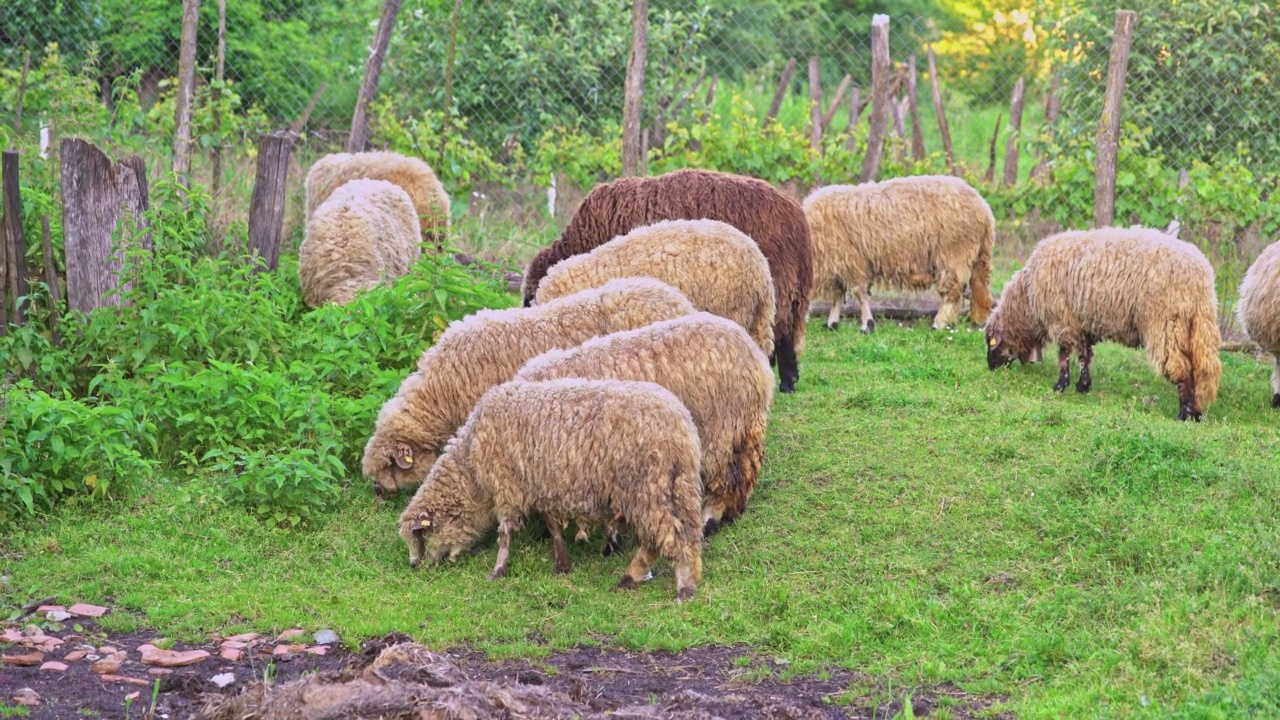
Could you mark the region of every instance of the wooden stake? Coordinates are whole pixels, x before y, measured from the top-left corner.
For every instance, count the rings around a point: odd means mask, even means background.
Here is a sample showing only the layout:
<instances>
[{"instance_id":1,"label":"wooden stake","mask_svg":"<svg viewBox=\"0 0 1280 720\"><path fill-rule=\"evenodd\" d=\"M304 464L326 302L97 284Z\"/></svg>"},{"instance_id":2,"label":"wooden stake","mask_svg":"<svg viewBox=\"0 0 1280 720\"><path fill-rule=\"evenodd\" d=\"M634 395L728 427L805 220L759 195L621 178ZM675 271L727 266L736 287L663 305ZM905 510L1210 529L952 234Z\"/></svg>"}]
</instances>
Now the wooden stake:
<instances>
[{"instance_id":1,"label":"wooden stake","mask_svg":"<svg viewBox=\"0 0 1280 720\"><path fill-rule=\"evenodd\" d=\"M288 167L292 145L298 139L296 134L288 130L272 132L262 136L259 142L255 182L251 200L248 223L250 255L261 257L265 263L265 269L273 271L277 268L285 208ZM262 271L262 265L255 265L255 269Z\"/></svg>"},{"instance_id":2,"label":"wooden stake","mask_svg":"<svg viewBox=\"0 0 1280 720\"><path fill-rule=\"evenodd\" d=\"M1095 193L1095 227L1109 227L1114 221L1116 169L1118 156L1118 139L1121 122L1122 102L1133 30L1137 16L1135 12L1127 10L1117 10L1103 106L1097 132L1096 144Z\"/></svg>"},{"instance_id":3,"label":"wooden stake","mask_svg":"<svg viewBox=\"0 0 1280 720\"><path fill-rule=\"evenodd\" d=\"M822 118L820 78L818 57L814 56L809 58L808 68L809 72L810 137L811 149L816 152L821 151L822 127Z\"/></svg>"},{"instance_id":4,"label":"wooden stake","mask_svg":"<svg viewBox=\"0 0 1280 720\"><path fill-rule=\"evenodd\" d=\"M376 96L377 86L394 25L403 0L384 0L381 14L374 40L366 65L355 108L351 130L346 146L346 151L352 153L365 151L368 140L368 107Z\"/></svg>"},{"instance_id":5,"label":"wooden stake","mask_svg":"<svg viewBox=\"0 0 1280 720\"><path fill-rule=\"evenodd\" d=\"M25 312L22 299L29 293L25 255L26 245L23 230L19 174L19 153L15 150L4 150L0 162L0 175L2 175L5 236L7 264L7 275L8 293L13 302L12 320L15 327L25 324Z\"/></svg>"},{"instance_id":6,"label":"wooden stake","mask_svg":"<svg viewBox=\"0 0 1280 720\"><path fill-rule=\"evenodd\" d=\"M909 112L912 119L912 128L911 139L913 160L917 162L924 162L927 153L924 142L918 103L916 56L911 54L908 61L908 67L909 71L907 83L908 103Z\"/></svg>"},{"instance_id":7,"label":"wooden stake","mask_svg":"<svg viewBox=\"0 0 1280 720\"><path fill-rule=\"evenodd\" d=\"M22 131L22 123L25 93L30 65L30 53L26 52L24 55L23 67L20 80L18 96L17 97L15 123L15 133L20 135Z\"/></svg>"},{"instance_id":8,"label":"wooden stake","mask_svg":"<svg viewBox=\"0 0 1280 720\"><path fill-rule=\"evenodd\" d=\"M767 114L762 125L767 127L770 122L775 119L785 98L795 71L797 61L793 58L789 58L780 78L775 94Z\"/></svg>"},{"instance_id":9,"label":"wooden stake","mask_svg":"<svg viewBox=\"0 0 1280 720\"><path fill-rule=\"evenodd\" d=\"M222 157L223 145L221 135L221 112L220 103L225 75L226 0L218 0L218 21L216 61L214 78L215 82L211 92L211 97L214 144L211 150L212 158L212 194L214 198L219 197L221 188L223 171L222 166Z\"/></svg>"},{"instance_id":10,"label":"wooden stake","mask_svg":"<svg viewBox=\"0 0 1280 720\"><path fill-rule=\"evenodd\" d=\"M1003 186L1012 187L1016 185L1017 181L1020 147L1021 125L1025 91L1025 82L1023 78L1019 77L1015 86L1011 103L1010 126L1011 131L1006 143L1004 165Z\"/></svg>"},{"instance_id":11,"label":"wooden stake","mask_svg":"<svg viewBox=\"0 0 1280 720\"><path fill-rule=\"evenodd\" d=\"M956 172L955 154L944 107L936 65L935 54L931 47L927 45L927 54L931 85L933 104L943 144L949 173L955 176Z\"/></svg>"},{"instance_id":12,"label":"wooden stake","mask_svg":"<svg viewBox=\"0 0 1280 720\"><path fill-rule=\"evenodd\" d=\"M316 91L311 97L303 112L290 126L290 131L297 133L301 133L309 119L320 97L327 88L327 82L322 82Z\"/></svg>"},{"instance_id":13,"label":"wooden stake","mask_svg":"<svg viewBox=\"0 0 1280 720\"><path fill-rule=\"evenodd\" d=\"M449 48L447 53L445 77L445 88L443 106L443 124L440 140L440 158L444 158L447 147L450 132L452 115L453 85L454 66L456 49L456 36L462 0L455 0L454 8L451 16ZM300 132L300 128L296 131Z\"/></svg>"},{"instance_id":14,"label":"wooden stake","mask_svg":"<svg viewBox=\"0 0 1280 720\"><path fill-rule=\"evenodd\" d=\"M985 182L990 183L994 181L994 176L997 156L996 152L1000 130L1002 125L1003 118L1003 114L998 114L997 120L994 126L993 132L989 148L989 163L984 178Z\"/></svg>"},{"instance_id":15,"label":"wooden stake","mask_svg":"<svg viewBox=\"0 0 1280 720\"><path fill-rule=\"evenodd\" d=\"M889 27L890 19L888 15L878 14L873 17L871 34L872 50L872 77L873 85L871 106L870 129L867 149L860 177L861 182L870 182L878 179L890 109L889 85L891 72L889 50Z\"/></svg>"},{"instance_id":16,"label":"wooden stake","mask_svg":"<svg viewBox=\"0 0 1280 720\"><path fill-rule=\"evenodd\" d=\"M648 41L648 0L633 0L632 29L632 43L625 82L623 122L622 176L636 176L641 170L642 141L641 120Z\"/></svg>"},{"instance_id":17,"label":"wooden stake","mask_svg":"<svg viewBox=\"0 0 1280 720\"><path fill-rule=\"evenodd\" d=\"M851 74L846 74L839 85L835 95L830 102L823 116L821 126L824 133L828 130L843 97L851 84L852 78Z\"/></svg>"},{"instance_id":18,"label":"wooden stake","mask_svg":"<svg viewBox=\"0 0 1280 720\"><path fill-rule=\"evenodd\" d=\"M180 194L185 202L185 190L190 184L191 127L193 94L195 78L195 60L200 0L182 0L183 9L180 44L178 84L176 99L173 171L177 178Z\"/></svg>"},{"instance_id":19,"label":"wooden stake","mask_svg":"<svg viewBox=\"0 0 1280 720\"><path fill-rule=\"evenodd\" d=\"M1033 169L1030 177L1033 182L1038 182L1045 177L1048 167L1048 152L1054 141L1056 133L1055 129L1060 110L1060 102L1058 97L1061 81L1061 73L1053 73L1048 93L1045 100L1043 143L1038 152L1038 160L1036 165Z\"/></svg>"},{"instance_id":20,"label":"wooden stake","mask_svg":"<svg viewBox=\"0 0 1280 720\"><path fill-rule=\"evenodd\" d=\"M853 151L856 147L856 126L861 113L865 106L861 101L861 89L855 86L851 95L849 110L849 122L846 129L847 136L846 145L846 150Z\"/></svg>"},{"instance_id":21,"label":"wooden stake","mask_svg":"<svg viewBox=\"0 0 1280 720\"><path fill-rule=\"evenodd\" d=\"M45 281L49 295L50 325L55 346L60 344L60 324L62 304L60 282L54 261L49 216L44 214L41 218L43 255L44 259Z\"/></svg>"}]
</instances>

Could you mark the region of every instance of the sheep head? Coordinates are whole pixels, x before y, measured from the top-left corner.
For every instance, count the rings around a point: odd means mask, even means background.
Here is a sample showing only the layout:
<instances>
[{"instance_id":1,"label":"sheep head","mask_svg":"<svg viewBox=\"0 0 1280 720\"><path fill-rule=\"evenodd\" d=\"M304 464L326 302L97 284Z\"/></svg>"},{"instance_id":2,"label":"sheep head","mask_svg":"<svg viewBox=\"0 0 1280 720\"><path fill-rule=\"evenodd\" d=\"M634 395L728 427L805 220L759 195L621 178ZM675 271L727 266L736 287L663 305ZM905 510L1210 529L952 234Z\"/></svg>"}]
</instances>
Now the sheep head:
<instances>
[{"instance_id":1,"label":"sheep head","mask_svg":"<svg viewBox=\"0 0 1280 720\"><path fill-rule=\"evenodd\" d=\"M438 564L447 558L451 560L470 548L472 544L496 523L493 515L492 500L483 498L455 459L446 453L436 464L399 519L399 534L409 547L409 565L416 570L425 560L429 566Z\"/></svg>"},{"instance_id":2,"label":"sheep head","mask_svg":"<svg viewBox=\"0 0 1280 720\"><path fill-rule=\"evenodd\" d=\"M1019 361L1023 364L1038 362L1042 360L1043 345L1038 343L1034 344L1024 343L1013 337L1006 336L1002 329L996 328L987 328L986 333L987 358L989 369L994 370L1012 365L1015 360Z\"/></svg>"},{"instance_id":3,"label":"sheep head","mask_svg":"<svg viewBox=\"0 0 1280 720\"><path fill-rule=\"evenodd\" d=\"M438 458L440 449L415 411L407 406L403 387L401 393L386 403L380 413L374 433L366 445L362 462L362 469L365 476L373 481L375 493L383 496L420 486ZM406 384L419 382L420 375L415 373L406 380Z\"/></svg>"}]
</instances>

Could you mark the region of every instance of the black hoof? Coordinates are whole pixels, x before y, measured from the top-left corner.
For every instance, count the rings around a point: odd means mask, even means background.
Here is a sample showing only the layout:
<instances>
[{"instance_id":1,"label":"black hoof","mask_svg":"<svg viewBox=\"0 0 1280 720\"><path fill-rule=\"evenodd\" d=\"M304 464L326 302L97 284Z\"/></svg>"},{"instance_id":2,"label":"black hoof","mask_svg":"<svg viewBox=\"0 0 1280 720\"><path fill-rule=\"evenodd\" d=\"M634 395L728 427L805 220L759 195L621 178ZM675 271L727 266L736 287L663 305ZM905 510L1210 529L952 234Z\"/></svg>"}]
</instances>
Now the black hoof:
<instances>
[{"instance_id":1,"label":"black hoof","mask_svg":"<svg viewBox=\"0 0 1280 720\"><path fill-rule=\"evenodd\" d=\"M637 584L631 577L624 575L615 588L618 591L627 591L636 589Z\"/></svg>"},{"instance_id":2,"label":"black hoof","mask_svg":"<svg viewBox=\"0 0 1280 720\"><path fill-rule=\"evenodd\" d=\"M1069 383L1065 380L1061 380L1053 385L1053 391L1057 393L1061 393L1065 391L1066 388Z\"/></svg>"},{"instance_id":3,"label":"black hoof","mask_svg":"<svg viewBox=\"0 0 1280 720\"><path fill-rule=\"evenodd\" d=\"M692 600L695 595L695 589L685 587L678 590L677 596L676 600L677 604L682 604Z\"/></svg>"},{"instance_id":4,"label":"black hoof","mask_svg":"<svg viewBox=\"0 0 1280 720\"><path fill-rule=\"evenodd\" d=\"M870 319L867 323L860 331L864 334L873 334L875 327L875 323L874 319Z\"/></svg>"},{"instance_id":5,"label":"black hoof","mask_svg":"<svg viewBox=\"0 0 1280 720\"><path fill-rule=\"evenodd\" d=\"M1280 392L1273 395L1271 403L1271 408L1280 408Z\"/></svg>"},{"instance_id":6,"label":"black hoof","mask_svg":"<svg viewBox=\"0 0 1280 720\"><path fill-rule=\"evenodd\" d=\"M785 380L780 383L780 391L783 393L793 393L795 390L795 385L794 381Z\"/></svg>"},{"instance_id":7,"label":"black hoof","mask_svg":"<svg viewBox=\"0 0 1280 720\"><path fill-rule=\"evenodd\" d=\"M829 331L837 331L839 323L826 323L824 326L825 329Z\"/></svg>"},{"instance_id":8,"label":"black hoof","mask_svg":"<svg viewBox=\"0 0 1280 720\"><path fill-rule=\"evenodd\" d=\"M721 525L717 520L708 518L704 526L704 538L709 538L720 529Z\"/></svg>"},{"instance_id":9,"label":"black hoof","mask_svg":"<svg viewBox=\"0 0 1280 720\"><path fill-rule=\"evenodd\" d=\"M611 556L620 550L621 546L621 542L610 539L606 543L601 554L605 557Z\"/></svg>"},{"instance_id":10,"label":"black hoof","mask_svg":"<svg viewBox=\"0 0 1280 720\"><path fill-rule=\"evenodd\" d=\"M1085 394L1089 392L1091 388L1091 383L1079 382L1076 385L1077 392L1081 394Z\"/></svg>"},{"instance_id":11,"label":"black hoof","mask_svg":"<svg viewBox=\"0 0 1280 720\"><path fill-rule=\"evenodd\" d=\"M1202 418L1202 413L1196 412L1189 407L1184 405L1180 409L1177 419L1180 421L1192 420L1196 422L1200 422Z\"/></svg>"}]
</instances>

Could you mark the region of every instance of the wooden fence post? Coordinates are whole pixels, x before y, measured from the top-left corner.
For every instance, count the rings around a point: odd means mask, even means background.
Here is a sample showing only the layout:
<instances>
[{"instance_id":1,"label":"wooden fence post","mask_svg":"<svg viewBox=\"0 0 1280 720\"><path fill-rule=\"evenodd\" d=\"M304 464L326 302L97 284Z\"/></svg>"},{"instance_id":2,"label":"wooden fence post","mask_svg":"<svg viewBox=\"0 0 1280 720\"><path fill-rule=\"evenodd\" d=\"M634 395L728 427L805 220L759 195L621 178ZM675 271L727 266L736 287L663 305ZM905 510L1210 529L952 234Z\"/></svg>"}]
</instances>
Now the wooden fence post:
<instances>
[{"instance_id":1,"label":"wooden fence post","mask_svg":"<svg viewBox=\"0 0 1280 720\"><path fill-rule=\"evenodd\" d=\"M4 224L0 221L0 337L7 336L9 321L8 305L9 301L8 286L8 269L7 235Z\"/></svg>"},{"instance_id":2,"label":"wooden fence post","mask_svg":"<svg viewBox=\"0 0 1280 720\"><path fill-rule=\"evenodd\" d=\"M354 112L351 130L346 146L346 152L353 153L364 151L368 140L368 106L375 97L382 67L394 24L403 0L384 0L379 22L370 54L367 61Z\"/></svg>"},{"instance_id":3,"label":"wooden fence post","mask_svg":"<svg viewBox=\"0 0 1280 720\"><path fill-rule=\"evenodd\" d=\"M248 224L250 254L263 259L266 270L277 270L285 207L288 166L292 147L298 136L290 130L282 130L263 135L259 142L254 189L252 193ZM255 262L255 268L259 270L264 268Z\"/></svg>"},{"instance_id":4,"label":"wooden fence post","mask_svg":"<svg viewBox=\"0 0 1280 720\"><path fill-rule=\"evenodd\" d=\"M908 106L912 121L912 127L911 140L913 161L922 162L926 159L926 152L920 118L917 93L917 76L916 55L910 55L908 62L908 68L909 72L907 80Z\"/></svg>"},{"instance_id":5,"label":"wooden fence post","mask_svg":"<svg viewBox=\"0 0 1280 720\"><path fill-rule=\"evenodd\" d=\"M1060 110L1060 102L1058 97L1061 81L1061 73L1054 73L1051 80L1049 90L1045 100L1044 119L1043 146L1039 149L1037 163L1031 173L1031 180L1036 183L1044 177L1048 169L1048 159L1049 147L1053 144L1055 136L1055 128Z\"/></svg>"},{"instance_id":6,"label":"wooden fence post","mask_svg":"<svg viewBox=\"0 0 1280 720\"><path fill-rule=\"evenodd\" d=\"M45 269L45 280L49 295L50 325L55 345L60 343L61 289L57 269L54 263L50 225L48 215L43 215L41 219L43 256Z\"/></svg>"},{"instance_id":7,"label":"wooden fence post","mask_svg":"<svg viewBox=\"0 0 1280 720\"><path fill-rule=\"evenodd\" d=\"M1025 94L1025 78L1019 77L1015 86L1012 98L1010 120L1010 134L1006 142L1004 165L1003 185L1007 187L1014 187L1017 182L1020 147L1022 114Z\"/></svg>"},{"instance_id":8,"label":"wooden fence post","mask_svg":"<svg viewBox=\"0 0 1280 720\"><path fill-rule=\"evenodd\" d=\"M1133 29L1136 22L1136 12L1128 10L1117 10L1103 105L1096 138L1095 199L1095 227L1109 227L1114 220L1116 171L1118 155L1118 137L1121 124L1121 109Z\"/></svg>"},{"instance_id":9,"label":"wooden fence post","mask_svg":"<svg viewBox=\"0 0 1280 720\"><path fill-rule=\"evenodd\" d=\"M145 162L140 156L132 156L114 163L89 141L77 138L62 139L60 148L68 293L68 309L87 313L99 307L122 305L123 299L115 290L132 288L132 281L121 278L125 254L135 246L151 249L151 237L147 228L145 215L149 204ZM118 227L120 243L114 248L112 241Z\"/></svg>"},{"instance_id":10,"label":"wooden fence post","mask_svg":"<svg viewBox=\"0 0 1280 720\"><path fill-rule=\"evenodd\" d=\"M622 176L637 176L641 170L642 137L641 120L648 41L648 0L633 0L632 43L625 80L624 97L622 163Z\"/></svg>"},{"instance_id":11,"label":"wooden fence post","mask_svg":"<svg viewBox=\"0 0 1280 720\"><path fill-rule=\"evenodd\" d=\"M999 113L994 126L989 148L989 163L984 176L984 182L991 183L994 181L996 162L997 164L997 151L998 139L1003 122L1003 114Z\"/></svg>"},{"instance_id":12,"label":"wooden fence post","mask_svg":"<svg viewBox=\"0 0 1280 720\"><path fill-rule=\"evenodd\" d=\"M226 0L217 0L218 18L217 42L214 79L214 85L211 91L211 97L214 143L211 149L212 169L212 195L215 199L219 197L222 183L222 160L223 144L221 136L222 121L220 103L225 75Z\"/></svg>"},{"instance_id":13,"label":"wooden fence post","mask_svg":"<svg viewBox=\"0 0 1280 720\"><path fill-rule=\"evenodd\" d=\"M796 62L795 58L789 58L782 73L773 99L762 125L766 128L771 121L775 119L784 100L796 68Z\"/></svg>"},{"instance_id":14,"label":"wooden fence post","mask_svg":"<svg viewBox=\"0 0 1280 720\"><path fill-rule=\"evenodd\" d=\"M844 96L852 82L852 76L849 74L845 74L825 112L822 119L822 126L824 133L828 130L833 119Z\"/></svg>"},{"instance_id":15,"label":"wooden fence post","mask_svg":"<svg viewBox=\"0 0 1280 720\"><path fill-rule=\"evenodd\" d=\"M938 123L948 168L950 174L956 175L955 155L948 123L946 118L936 65L935 55L932 47L928 45L927 50L928 65L930 76L933 105Z\"/></svg>"},{"instance_id":16,"label":"wooden fence post","mask_svg":"<svg viewBox=\"0 0 1280 720\"><path fill-rule=\"evenodd\" d=\"M872 79L873 85L871 107L870 128L867 149L860 177L861 182L874 181L878 178L889 114L890 88L889 25L890 19L888 15L878 14L873 17L871 34L872 48Z\"/></svg>"},{"instance_id":17,"label":"wooden fence post","mask_svg":"<svg viewBox=\"0 0 1280 720\"><path fill-rule=\"evenodd\" d=\"M180 41L178 85L176 98L173 170L179 185L179 192L185 202L185 192L190 183L191 129L193 93L194 88L196 47L200 0L182 0L183 11Z\"/></svg>"},{"instance_id":18,"label":"wooden fence post","mask_svg":"<svg viewBox=\"0 0 1280 720\"><path fill-rule=\"evenodd\" d=\"M855 86L850 98L849 115L849 122L846 129L848 136L846 142L846 149L852 152L856 147L856 136L855 131L858 120L865 106L861 102L861 88Z\"/></svg>"},{"instance_id":19,"label":"wooden fence post","mask_svg":"<svg viewBox=\"0 0 1280 720\"><path fill-rule=\"evenodd\" d=\"M20 194L19 153L15 150L5 150L0 161L0 173L3 177L3 203L7 265L6 271L9 296L13 304L11 320L16 327L25 324L25 313L22 300L29 292L25 254L26 245L23 230Z\"/></svg>"},{"instance_id":20,"label":"wooden fence post","mask_svg":"<svg viewBox=\"0 0 1280 720\"><path fill-rule=\"evenodd\" d=\"M446 57L446 62L443 105L442 104L443 118L442 129L440 135L440 158L445 158L450 132L452 117L453 95L453 83L456 49L456 37L461 8L462 0L455 0L450 22L449 39L449 44ZM301 127L293 129L297 132L301 131Z\"/></svg>"},{"instance_id":21,"label":"wooden fence post","mask_svg":"<svg viewBox=\"0 0 1280 720\"><path fill-rule=\"evenodd\" d=\"M22 123L24 108L24 100L30 66L30 52L25 52L24 57L23 66L21 74L17 99L14 127L16 133L20 135L22 131Z\"/></svg>"},{"instance_id":22,"label":"wooden fence post","mask_svg":"<svg viewBox=\"0 0 1280 720\"><path fill-rule=\"evenodd\" d=\"M815 152L821 151L822 127L821 89L820 84L819 61L818 56L811 56L808 63L809 81L810 129L810 139L811 149Z\"/></svg>"}]
</instances>

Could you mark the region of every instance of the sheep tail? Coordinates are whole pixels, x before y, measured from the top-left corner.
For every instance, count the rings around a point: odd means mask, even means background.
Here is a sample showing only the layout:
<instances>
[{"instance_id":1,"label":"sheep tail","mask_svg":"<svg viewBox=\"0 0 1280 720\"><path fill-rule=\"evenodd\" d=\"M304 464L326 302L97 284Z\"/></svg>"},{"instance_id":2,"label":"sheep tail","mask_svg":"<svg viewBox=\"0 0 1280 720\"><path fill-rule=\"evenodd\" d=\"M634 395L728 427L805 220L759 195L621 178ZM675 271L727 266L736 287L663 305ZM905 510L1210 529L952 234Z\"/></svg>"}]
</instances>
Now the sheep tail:
<instances>
[{"instance_id":1,"label":"sheep tail","mask_svg":"<svg viewBox=\"0 0 1280 720\"><path fill-rule=\"evenodd\" d=\"M1202 311L1191 317L1189 325L1189 351L1197 408L1202 411L1216 399L1219 382L1222 370L1220 355L1221 338L1216 317L1212 308L1208 311Z\"/></svg>"},{"instance_id":2,"label":"sheep tail","mask_svg":"<svg viewBox=\"0 0 1280 720\"><path fill-rule=\"evenodd\" d=\"M993 221L988 224L988 229L980 244L977 257L972 267L970 278L971 303L970 308L970 321L977 325L984 325L993 307L993 301L990 288L991 276L992 251L994 242L995 229Z\"/></svg>"}]
</instances>

